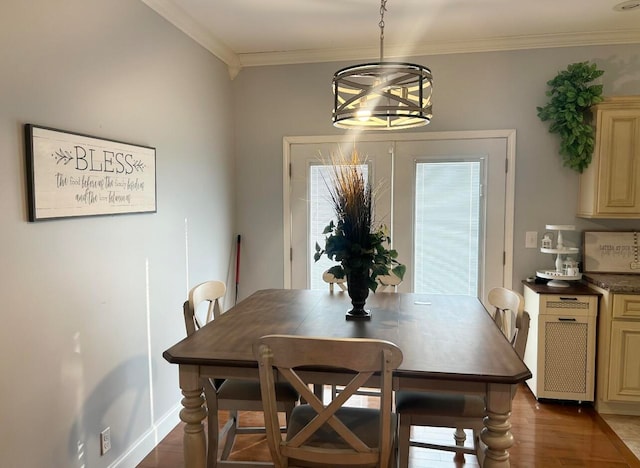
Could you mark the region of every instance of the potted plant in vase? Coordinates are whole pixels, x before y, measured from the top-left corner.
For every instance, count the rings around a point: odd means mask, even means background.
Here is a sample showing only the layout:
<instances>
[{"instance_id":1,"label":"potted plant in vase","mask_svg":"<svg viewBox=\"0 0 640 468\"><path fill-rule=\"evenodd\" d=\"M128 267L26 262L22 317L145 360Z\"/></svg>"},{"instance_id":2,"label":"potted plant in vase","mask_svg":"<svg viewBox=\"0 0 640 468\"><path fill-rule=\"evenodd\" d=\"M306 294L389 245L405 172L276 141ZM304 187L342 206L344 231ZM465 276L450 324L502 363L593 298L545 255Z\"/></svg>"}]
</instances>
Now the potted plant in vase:
<instances>
[{"instance_id":1,"label":"potted plant in vase","mask_svg":"<svg viewBox=\"0 0 640 468\"><path fill-rule=\"evenodd\" d=\"M370 184L365 178L360 168L361 163L358 154L354 149L350 160L343 156L333 157L331 163L333 168L332 183L327 183L337 222L332 221L324 228L325 244L324 250L316 242L314 258L317 262L323 254L340 264L327 270L337 278L346 278L348 291L353 307L347 314L347 319L370 319L370 312L363 309L370 290L375 292L378 285L376 278L391 273L402 279L407 268L398 262L396 250L387 248L385 244L390 246L390 239L384 225L375 226L373 216L373 191Z\"/></svg>"}]
</instances>

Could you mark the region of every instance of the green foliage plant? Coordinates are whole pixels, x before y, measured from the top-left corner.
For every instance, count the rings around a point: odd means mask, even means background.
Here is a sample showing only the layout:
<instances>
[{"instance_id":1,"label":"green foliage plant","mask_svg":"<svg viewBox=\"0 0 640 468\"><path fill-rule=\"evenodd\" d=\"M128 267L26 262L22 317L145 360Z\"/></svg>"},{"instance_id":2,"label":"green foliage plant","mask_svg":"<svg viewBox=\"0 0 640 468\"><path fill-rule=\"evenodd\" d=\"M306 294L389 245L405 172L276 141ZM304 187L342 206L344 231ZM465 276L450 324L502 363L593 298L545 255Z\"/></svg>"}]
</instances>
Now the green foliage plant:
<instances>
[{"instance_id":1,"label":"green foliage plant","mask_svg":"<svg viewBox=\"0 0 640 468\"><path fill-rule=\"evenodd\" d=\"M604 71L597 68L596 64L591 64L587 61L571 64L546 84L551 88L545 94L551 98L545 107L537 107L538 117L543 121L550 121L549 133L559 133L561 140L560 152L564 165L581 173L591 162L594 146L594 130L590 123L591 116L590 107L602 101L602 94L603 86L589 83L603 75Z\"/></svg>"},{"instance_id":2,"label":"green foliage plant","mask_svg":"<svg viewBox=\"0 0 640 468\"><path fill-rule=\"evenodd\" d=\"M353 271L368 271L368 288L375 293L378 285L376 280L378 276L389 275L391 271L402 280L407 267L397 261L397 250L387 248L391 240L384 225L374 226L373 213L373 190L360 169L361 162L358 153L354 150L350 158L341 155L332 157L333 181L327 183L337 222L332 221L324 228L325 244L324 250L316 242L314 259L317 263L323 254L339 264L327 270L337 278L343 278Z\"/></svg>"}]
</instances>

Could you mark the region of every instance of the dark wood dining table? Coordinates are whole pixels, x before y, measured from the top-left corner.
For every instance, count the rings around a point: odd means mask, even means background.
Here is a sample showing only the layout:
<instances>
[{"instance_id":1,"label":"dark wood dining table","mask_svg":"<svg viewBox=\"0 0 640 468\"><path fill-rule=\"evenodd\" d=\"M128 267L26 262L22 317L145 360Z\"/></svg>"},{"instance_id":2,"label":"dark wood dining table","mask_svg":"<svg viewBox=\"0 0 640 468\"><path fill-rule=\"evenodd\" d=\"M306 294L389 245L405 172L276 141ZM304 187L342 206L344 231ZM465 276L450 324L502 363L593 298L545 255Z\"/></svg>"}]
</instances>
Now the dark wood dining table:
<instances>
[{"instance_id":1,"label":"dark wood dining table","mask_svg":"<svg viewBox=\"0 0 640 468\"><path fill-rule=\"evenodd\" d=\"M347 293L309 290L269 289L256 292L198 331L165 351L163 355L168 362L179 365L179 383L183 396L180 418L184 423L184 455L186 468L205 468L206 444L203 422L206 415L201 379L206 377L258 379L258 367L252 351L253 344L259 337L270 334L283 334L305 336L374 338L391 341L401 348L404 358L393 379L394 390L436 390L483 394L486 402L485 428L481 436L484 452L484 467L510 467L508 448L513 445L510 417L513 386L530 378L531 374L478 299L470 296L394 293L370 294L366 307L372 311L372 319L365 321L345 320L345 312L351 307ZM317 384L339 384L344 382L343 374L318 370L312 377Z\"/></svg>"}]
</instances>

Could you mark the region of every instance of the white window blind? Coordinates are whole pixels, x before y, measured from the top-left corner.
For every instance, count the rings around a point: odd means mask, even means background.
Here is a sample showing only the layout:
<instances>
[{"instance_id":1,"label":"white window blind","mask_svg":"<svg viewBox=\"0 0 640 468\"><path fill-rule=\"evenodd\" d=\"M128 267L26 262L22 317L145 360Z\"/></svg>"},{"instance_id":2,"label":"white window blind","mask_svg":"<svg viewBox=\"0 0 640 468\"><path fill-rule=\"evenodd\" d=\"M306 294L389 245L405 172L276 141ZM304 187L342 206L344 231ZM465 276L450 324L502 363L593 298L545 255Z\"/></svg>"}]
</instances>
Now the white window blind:
<instances>
[{"instance_id":1,"label":"white window blind","mask_svg":"<svg viewBox=\"0 0 640 468\"><path fill-rule=\"evenodd\" d=\"M415 251L414 264L415 268L414 283L414 291L420 293L478 295L478 268L481 202L480 183L481 161L448 161L446 162L420 162L416 164L414 233Z\"/></svg>"}]
</instances>

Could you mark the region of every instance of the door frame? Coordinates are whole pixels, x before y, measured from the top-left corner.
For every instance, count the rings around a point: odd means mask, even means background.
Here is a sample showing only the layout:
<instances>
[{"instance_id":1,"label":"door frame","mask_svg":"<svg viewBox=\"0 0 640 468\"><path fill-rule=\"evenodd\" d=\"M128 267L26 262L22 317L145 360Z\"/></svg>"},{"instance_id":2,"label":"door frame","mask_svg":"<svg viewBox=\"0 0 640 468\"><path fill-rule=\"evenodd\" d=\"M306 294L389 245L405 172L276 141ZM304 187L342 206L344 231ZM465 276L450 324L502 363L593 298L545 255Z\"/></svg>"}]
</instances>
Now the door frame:
<instances>
[{"instance_id":1,"label":"door frame","mask_svg":"<svg viewBox=\"0 0 640 468\"><path fill-rule=\"evenodd\" d=\"M292 144L334 143L339 144L351 143L355 140L365 142L390 141L466 140L471 139L487 139L504 138L506 142L506 168L504 243L504 257L503 286L512 290L513 260L513 236L514 230L515 194L516 129L502 129L500 130L455 131L420 133L397 133L371 134L361 133L357 135L291 136L283 136L283 221L284 225L283 236L283 256L284 276L283 281L285 289L291 289L291 232L292 228L290 195L291 187L290 179L291 149Z\"/></svg>"}]
</instances>

